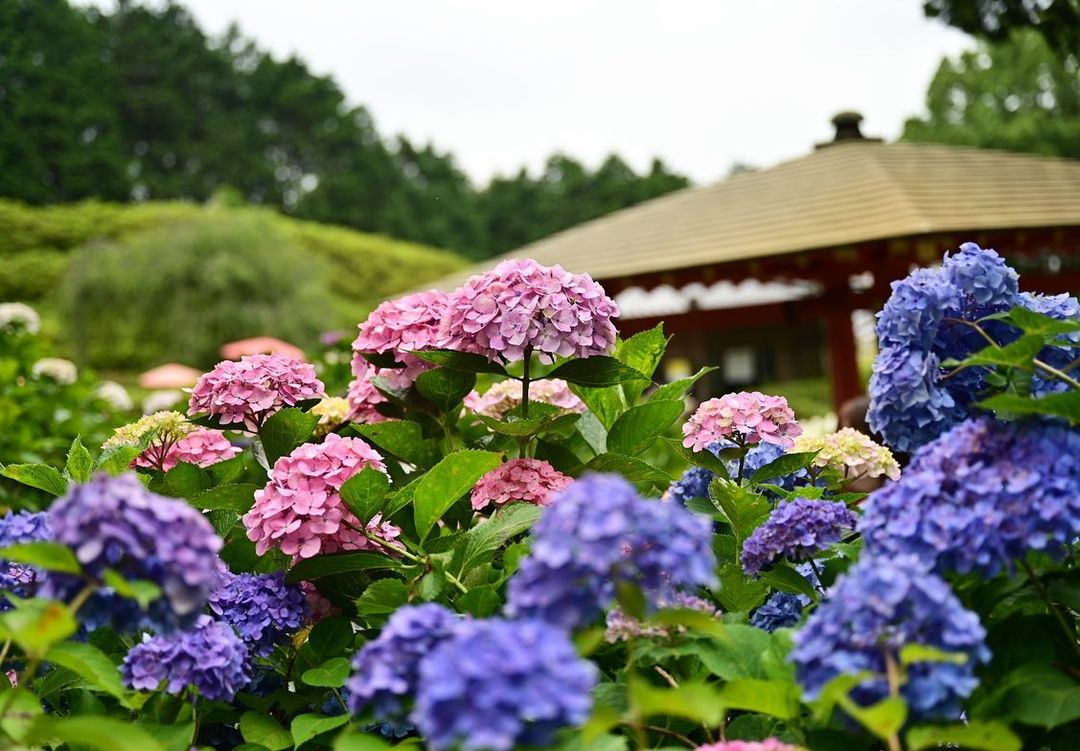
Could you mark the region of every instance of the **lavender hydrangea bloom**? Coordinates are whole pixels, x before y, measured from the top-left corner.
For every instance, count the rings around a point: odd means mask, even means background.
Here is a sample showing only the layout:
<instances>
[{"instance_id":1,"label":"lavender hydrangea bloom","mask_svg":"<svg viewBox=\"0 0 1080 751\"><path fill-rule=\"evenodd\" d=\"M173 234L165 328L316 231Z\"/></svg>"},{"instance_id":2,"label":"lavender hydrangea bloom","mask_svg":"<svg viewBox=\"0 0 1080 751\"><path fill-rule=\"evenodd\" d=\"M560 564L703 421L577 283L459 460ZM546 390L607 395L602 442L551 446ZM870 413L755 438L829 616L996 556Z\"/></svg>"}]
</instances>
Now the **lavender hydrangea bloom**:
<instances>
[{"instance_id":1,"label":"lavender hydrangea bloom","mask_svg":"<svg viewBox=\"0 0 1080 751\"><path fill-rule=\"evenodd\" d=\"M219 581L219 551L223 544L207 519L184 501L156 495L146 490L133 472L116 477L100 475L85 484L76 486L65 496L54 503L48 512L55 539L71 548L87 574L100 579L106 569L111 569L128 579L150 580L161 587L163 596L153 603L142 622L164 631L193 622ZM48 596L68 599L81 584L75 577L49 573L42 591ZM114 614L110 619L117 628L125 630L138 624L123 621L132 613L130 607L111 608L111 603L89 602L86 613ZM109 594L99 594L90 599L110 598Z\"/></svg>"},{"instance_id":2,"label":"lavender hydrangea bloom","mask_svg":"<svg viewBox=\"0 0 1080 751\"><path fill-rule=\"evenodd\" d=\"M420 677L412 719L434 751L455 748L465 751L503 751L524 746L546 747L560 728L580 725L588 716L592 702L590 693L597 680L597 668L579 656L567 634L552 626L536 620L510 621L493 619L459 622L452 637L435 648L420 664Z\"/></svg>"},{"instance_id":3,"label":"lavender hydrangea bloom","mask_svg":"<svg viewBox=\"0 0 1080 751\"><path fill-rule=\"evenodd\" d=\"M756 529L744 543L741 559L746 574L753 575L768 567L780 557L786 557L794 561L807 560L816 553L839 541L844 530L853 530L858 518L844 503L815 499L797 498L792 501L779 503L765 522Z\"/></svg>"},{"instance_id":4,"label":"lavender hydrangea bloom","mask_svg":"<svg viewBox=\"0 0 1080 751\"><path fill-rule=\"evenodd\" d=\"M929 562L937 573L974 571L991 577L1035 549L1059 555L1080 533L1080 430L1044 423L1007 424L985 418L965 421L917 451L901 479L872 493L859 526L868 551L883 557L910 552Z\"/></svg>"},{"instance_id":5,"label":"lavender hydrangea bloom","mask_svg":"<svg viewBox=\"0 0 1080 751\"><path fill-rule=\"evenodd\" d=\"M984 642L985 632L976 614L964 608L944 580L927 571L916 556L863 556L837 583L795 636L790 658L796 665L796 675L808 699L816 699L824 685L837 676L868 671L875 674L857 687L851 696L862 705L869 705L887 696L886 655L897 665L901 648L912 643L967 657L962 665L951 661L913 663L907 669L907 682L900 688L914 719L956 719L960 712L960 700L970 695L979 683L974 674L975 664L989 660L990 654Z\"/></svg>"},{"instance_id":6,"label":"lavender hydrangea bloom","mask_svg":"<svg viewBox=\"0 0 1080 751\"><path fill-rule=\"evenodd\" d=\"M126 685L139 690L155 690L165 680L164 692L178 696L190 686L198 690L200 695L211 701L231 701L239 690L249 681L248 665L248 652L244 644L230 626L202 615L192 630L177 632L169 635L145 636L143 642L133 647L128 653L121 667L121 674Z\"/></svg>"},{"instance_id":7,"label":"lavender hydrangea bloom","mask_svg":"<svg viewBox=\"0 0 1080 751\"><path fill-rule=\"evenodd\" d=\"M19 511L0 517L0 548L12 545L52 539L52 533L46 512ZM34 567L22 564L0 560L0 592L13 594L23 598L33 596L43 573ZM10 609L10 604L5 597L0 596L0 611Z\"/></svg>"},{"instance_id":8,"label":"lavender hydrangea bloom","mask_svg":"<svg viewBox=\"0 0 1080 751\"><path fill-rule=\"evenodd\" d=\"M266 574L226 574L220 586L211 594L209 604L211 611L235 628L254 656L267 657L275 646L301 627L307 612L306 601L300 588L285 584L283 571Z\"/></svg>"},{"instance_id":9,"label":"lavender hydrangea bloom","mask_svg":"<svg viewBox=\"0 0 1080 751\"><path fill-rule=\"evenodd\" d=\"M788 628L797 624L801 616L805 604L799 595L779 591L773 593L763 604L756 609L750 619L750 625L771 632L775 631L780 628Z\"/></svg>"},{"instance_id":10,"label":"lavender hydrangea bloom","mask_svg":"<svg viewBox=\"0 0 1080 751\"><path fill-rule=\"evenodd\" d=\"M592 622L614 598L616 582L627 582L640 587L652 605L673 598L676 590L714 584L715 559L711 547L711 521L674 503L642 500L628 481L616 475L586 475L556 496L534 527L531 553L523 559L508 585L507 614L516 617L537 618L570 629Z\"/></svg>"},{"instance_id":11,"label":"lavender hydrangea bloom","mask_svg":"<svg viewBox=\"0 0 1080 751\"><path fill-rule=\"evenodd\" d=\"M443 606L431 603L400 608L390 618L377 638L365 644L353 660L354 673L347 683L350 709L355 715L371 705L376 721L400 727L407 716L406 700L414 695L418 688L420 661L439 644L448 638L460 618Z\"/></svg>"}]
</instances>

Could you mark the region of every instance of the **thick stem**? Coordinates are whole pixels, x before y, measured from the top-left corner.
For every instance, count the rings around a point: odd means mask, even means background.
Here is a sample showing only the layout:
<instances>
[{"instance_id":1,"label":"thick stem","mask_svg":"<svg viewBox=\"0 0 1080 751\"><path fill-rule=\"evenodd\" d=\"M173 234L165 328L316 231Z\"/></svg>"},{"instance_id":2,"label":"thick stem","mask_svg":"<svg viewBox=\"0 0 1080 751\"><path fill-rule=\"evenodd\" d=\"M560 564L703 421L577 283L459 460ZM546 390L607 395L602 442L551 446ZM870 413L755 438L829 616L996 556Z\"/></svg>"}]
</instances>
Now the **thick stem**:
<instances>
[{"instance_id":1,"label":"thick stem","mask_svg":"<svg viewBox=\"0 0 1080 751\"><path fill-rule=\"evenodd\" d=\"M533 349L531 345L525 347L524 351L522 384L521 411L523 418L528 418L529 410L530 369Z\"/></svg>"},{"instance_id":2,"label":"thick stem","mask_svg":"<svg viewBox=\"0 0 1080 751\"><path fill-rule=\"evenodd\" d=\"M1029 579L1047 606L1052 616L1056 621L1076 653L1080 656L1080 642L1078 642L1075 627L1070 627L1060 609L1054 602L1050 594L1031 566L1027 561L1020 561Z\"/></svg>"}]
</instances>

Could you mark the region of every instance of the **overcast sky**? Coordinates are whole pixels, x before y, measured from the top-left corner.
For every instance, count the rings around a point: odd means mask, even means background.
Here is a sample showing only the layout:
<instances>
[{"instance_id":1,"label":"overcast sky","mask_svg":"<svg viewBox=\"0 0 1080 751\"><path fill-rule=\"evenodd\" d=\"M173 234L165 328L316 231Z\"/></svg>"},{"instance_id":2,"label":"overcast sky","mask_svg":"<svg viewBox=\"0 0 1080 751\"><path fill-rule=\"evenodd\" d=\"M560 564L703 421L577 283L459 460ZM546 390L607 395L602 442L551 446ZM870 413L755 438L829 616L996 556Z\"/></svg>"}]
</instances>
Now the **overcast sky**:
<instances>
[{"instance_id":1,"label":"overcast sky","mask_svg":"<svg viewBox=\"0 0 1080 751\"><path fill-rule=\"evenodd\" d=\"M383 135L402 134L452 151L466 171L480 184L496 173L513 173L523 163L536 170L550 153L561 150L594 165L613 150L641 170L655 154L699 183L720 179L735 160L763 167L802 154L831 135L830 116L842 109L857 109L865 115L864 134L897 138L905 117L922 110L925 90L941 58L972 45L969 37L923 17L919 0L486 0L182 0L209 33L218 34L235 20L245 34L278 55L299 54L315 72L333 75L353 102L367 105Z\"/></svg>"}]
</instances>

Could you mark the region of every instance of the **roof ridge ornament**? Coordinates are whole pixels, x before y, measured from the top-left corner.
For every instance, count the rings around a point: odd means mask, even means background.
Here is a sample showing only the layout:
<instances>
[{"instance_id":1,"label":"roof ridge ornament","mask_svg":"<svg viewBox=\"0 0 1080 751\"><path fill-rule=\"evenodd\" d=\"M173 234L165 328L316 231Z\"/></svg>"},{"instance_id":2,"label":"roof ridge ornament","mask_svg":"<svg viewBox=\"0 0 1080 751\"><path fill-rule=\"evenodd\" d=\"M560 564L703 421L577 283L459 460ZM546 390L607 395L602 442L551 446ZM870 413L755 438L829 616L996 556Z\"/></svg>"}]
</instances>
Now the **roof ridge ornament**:
<instances>
[{"instance_id":1,"label":"roof ridge ornament","mask_svg":"<svg viewBox=\"0 0 1080 751\"><path fill-rule=\"evenodd\" d=\"M834 140L815 144L815 150L820 150L836 144L858 141L870 143L881 143L884 139L875 137L869 138L863 135L860 128L860 124L864 118L858 111L842 111L833 116L831 122L835 129Z\"/></svg>"}]
</instances>

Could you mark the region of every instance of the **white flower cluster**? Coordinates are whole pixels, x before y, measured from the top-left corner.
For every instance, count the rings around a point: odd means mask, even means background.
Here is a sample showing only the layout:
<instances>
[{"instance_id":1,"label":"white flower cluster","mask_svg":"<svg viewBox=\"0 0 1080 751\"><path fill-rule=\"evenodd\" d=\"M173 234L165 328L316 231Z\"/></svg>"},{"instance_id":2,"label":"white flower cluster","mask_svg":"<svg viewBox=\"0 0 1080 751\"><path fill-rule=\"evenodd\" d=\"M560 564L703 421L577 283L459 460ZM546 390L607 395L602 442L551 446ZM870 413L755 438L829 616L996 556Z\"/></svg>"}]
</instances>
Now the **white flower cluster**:
<instances>
[{"instance_id":1,"label":"white flower cluster","mask_svg":"<svg viewBox=\"0 0 1080 751\"><path fill-rule=\"evenodd\" d=\"M36 334L40 329L40 319L36 311L26 304L15 302L0 303L0 333L21 334L19 333Z\"/></svg>"}]
</instances>

